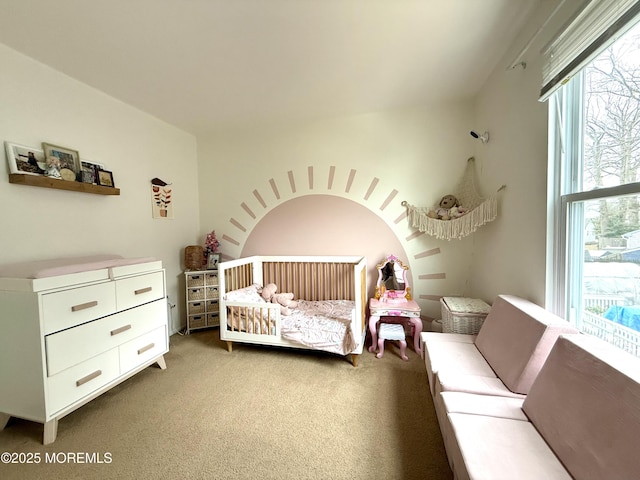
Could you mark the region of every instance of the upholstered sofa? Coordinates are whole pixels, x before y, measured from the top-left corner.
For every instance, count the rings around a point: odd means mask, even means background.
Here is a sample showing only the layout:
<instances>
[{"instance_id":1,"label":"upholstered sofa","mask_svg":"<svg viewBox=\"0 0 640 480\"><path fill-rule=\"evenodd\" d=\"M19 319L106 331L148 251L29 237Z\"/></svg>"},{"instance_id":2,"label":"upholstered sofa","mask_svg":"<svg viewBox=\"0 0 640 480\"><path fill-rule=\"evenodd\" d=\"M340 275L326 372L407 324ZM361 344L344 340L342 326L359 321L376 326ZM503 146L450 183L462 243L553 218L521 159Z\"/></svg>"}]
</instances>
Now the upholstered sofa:
<instances>
[{"instance_id":1,"label":"upholstered sofa","mask_svg":"<svg viewBox=\"0 0 640 480\"><path fill-rule=\"evenodd\" d=\"M495 302L477 337L426 333L421 334L429 378L435 383L433 395L449 461L456 479L625 479L636 478L640 469L640 457L634 453L640 435L640 360L598 339L577 333L562 333L561 320L516 297L500 296ZM506 318L495 319L498 312L502 318L506 315L519 326L521 335L534 335L539 340L526 343L530 349L521 351L521 355L531 354L528 361L510 357L503 351L500 342L490 343L485 325L493 328ZM488 379L499 379L510 394L502 395L494 391L495 382L489 382L487 390L478 379L487 366L468 367L474 354L460 354L460 345L474 346L479 343L483 353L487 347L492 350L485 361L496 368ZM455 370L456 357L463 358L461 372L454 380L440 384L438 376L449 377ZM523 342L509 337L500 337L502 342L524 346ZM453 352L446 356L448 363L434 353L446 351L448 345ZM546 328L532 328L530 322L541 322ZM468 378L473 388L467 388L463 382ZM510 354L515 356L516 349L509 347ZM453 385L463 385L456 391ZM511 358L511 365L503 363Z\"/></svg>"},{"instance_id":2,"label":"upholstered sofa","mask_svg":"<svg viewBox=\"0 0 640 480\"><path fill-rule=\"evenodd\" d=\"M463 334L424 332L421 336L427 373L432 395L444 391L464 391L469 393L488 394L519 398L524 398L548 355L557 337L564 333L577 333L576 329L562 319L530 301L511 295L500 295L495 300L477 336Z\"/></svg>"}]
</instances>

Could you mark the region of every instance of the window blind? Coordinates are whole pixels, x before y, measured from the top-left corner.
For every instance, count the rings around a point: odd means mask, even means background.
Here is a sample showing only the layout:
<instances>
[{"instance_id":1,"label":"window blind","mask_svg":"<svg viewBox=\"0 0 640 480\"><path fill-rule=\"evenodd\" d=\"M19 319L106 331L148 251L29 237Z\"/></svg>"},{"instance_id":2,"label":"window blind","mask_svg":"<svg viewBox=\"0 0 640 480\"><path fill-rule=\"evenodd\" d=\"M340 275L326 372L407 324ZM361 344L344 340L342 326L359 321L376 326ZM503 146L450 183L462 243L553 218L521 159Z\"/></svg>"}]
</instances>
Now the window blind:
<instances>
[{"instance_id":1,"label":"window blind","mask_svg":"<svg viewBox=\"0 0 640 480\"><path fill-rule=\"evenodd\" d=\"M559 88L567 82L570 78L635 24L640 17L640 0L591 0L575 17L543 50L543 78L540 101L545 101Z\"/></svg>"}]
</instances>

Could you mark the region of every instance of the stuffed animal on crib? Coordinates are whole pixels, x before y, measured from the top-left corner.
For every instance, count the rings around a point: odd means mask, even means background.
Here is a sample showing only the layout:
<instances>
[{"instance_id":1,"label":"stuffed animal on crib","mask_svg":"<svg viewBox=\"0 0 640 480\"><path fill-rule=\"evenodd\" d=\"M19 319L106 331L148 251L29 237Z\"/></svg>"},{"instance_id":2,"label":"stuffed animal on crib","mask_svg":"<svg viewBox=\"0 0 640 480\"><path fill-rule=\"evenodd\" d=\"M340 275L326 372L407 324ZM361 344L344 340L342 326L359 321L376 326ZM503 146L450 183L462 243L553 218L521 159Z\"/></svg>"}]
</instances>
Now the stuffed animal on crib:
<instances>
[{"instance_id":1,"label":"stuffed animal on crib","mask_svg":"<svg viewBox=\"0 0 640 480\"><path fill-rule=\"evenodd\" d=\"M294 294L289 292L277 293L277 284L269 283L262 288L261 295L264 300L271 303L279 304L280 306L281 315L291 315L291 308L297 307L298 303L297 301L293 300Z\"/></svg>"},{"instance_id":2,"label":"stuffed animal on crib","mask_svg":"<svg viewBox=\"0 0 640 480\"><path fill-rule=\"evenodd\" d=\"M442 197L440 201L437 209L429 211L427 214L428 217L444 220L449 220L452 218L450 214L450 210L454 207L459 207L459 203L457 198L453 194L449 194Z\"/></svg>"}]
</instances>

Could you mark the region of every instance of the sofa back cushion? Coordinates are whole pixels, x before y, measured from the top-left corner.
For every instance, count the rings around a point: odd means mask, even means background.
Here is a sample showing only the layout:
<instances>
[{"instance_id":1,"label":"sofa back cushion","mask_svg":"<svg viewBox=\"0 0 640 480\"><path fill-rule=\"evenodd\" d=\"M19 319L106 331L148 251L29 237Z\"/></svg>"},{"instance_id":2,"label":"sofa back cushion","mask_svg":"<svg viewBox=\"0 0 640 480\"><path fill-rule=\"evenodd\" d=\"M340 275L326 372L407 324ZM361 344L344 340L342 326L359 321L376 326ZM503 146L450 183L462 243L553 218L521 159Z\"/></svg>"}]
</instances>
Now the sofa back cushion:
<instances>
[{"instance_id":1,"label":"sofa back cushion","mask_svg":"<svg viewBox=\"0 0 640 480\"><path fill-rule=\"evenodd\" d=\"M626 479L637 478L640 471L640 456L638 452L638 437L640 430L640 359L624 352L596 338L584 335L567 335L559 338L532 387L523 405L524 412L574 478L585 479Z\"/></svg>"},{"instance_id":2,"label":"sofa back cushion","mask_svg":"<svg viewBox=\"0 0 640 480\"><path fill-rule=\"evenodd\" d=\"M496 299L476 338L475 345L507 388L516 393L527 394L558 336L564 333L577 333L576 329L567 322L530 301L512 295L500 295Z\"/></svg>"}]
</instances>

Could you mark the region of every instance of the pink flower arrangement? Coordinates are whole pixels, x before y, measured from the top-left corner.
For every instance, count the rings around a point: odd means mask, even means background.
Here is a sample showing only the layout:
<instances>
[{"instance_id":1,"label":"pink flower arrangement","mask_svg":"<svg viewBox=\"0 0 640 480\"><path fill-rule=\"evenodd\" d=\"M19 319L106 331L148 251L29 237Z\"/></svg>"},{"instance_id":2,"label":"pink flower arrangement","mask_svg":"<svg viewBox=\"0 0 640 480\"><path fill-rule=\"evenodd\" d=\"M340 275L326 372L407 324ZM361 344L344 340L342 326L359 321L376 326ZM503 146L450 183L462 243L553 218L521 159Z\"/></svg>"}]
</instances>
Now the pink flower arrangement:
<instances>
[{"instance_id":1,"label":"pink flower arrangement","mask_svg":"<svg viewBox=\"0 0 640 480\"><path fill-rule=\"evenodd\" d=\"M207 235L205 243L205 257L210 253L217 253L220 244L216 236L215 229Z\"/></svg>"}]
</instances>

